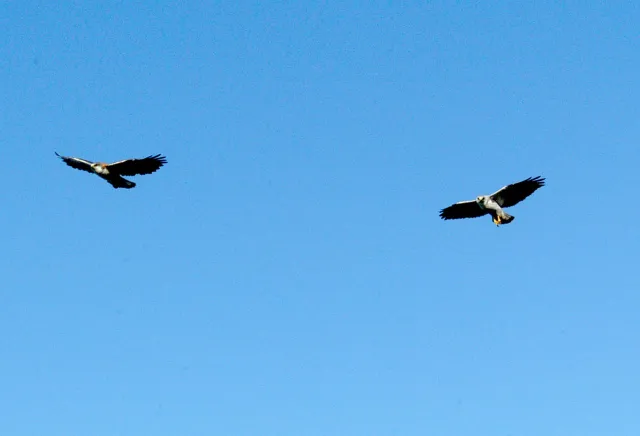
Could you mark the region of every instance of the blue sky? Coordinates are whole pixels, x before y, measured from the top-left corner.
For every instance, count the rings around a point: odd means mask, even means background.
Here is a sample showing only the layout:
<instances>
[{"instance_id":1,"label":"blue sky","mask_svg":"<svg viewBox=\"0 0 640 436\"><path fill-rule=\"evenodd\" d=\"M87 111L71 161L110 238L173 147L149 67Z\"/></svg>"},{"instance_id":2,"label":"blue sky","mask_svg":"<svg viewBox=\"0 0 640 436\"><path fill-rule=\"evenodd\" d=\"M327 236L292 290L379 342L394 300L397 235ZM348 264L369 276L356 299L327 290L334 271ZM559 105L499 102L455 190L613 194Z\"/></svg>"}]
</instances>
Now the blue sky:
<instances>
[{"instance_id":1,"label":"blue sky","mask_svg":"<svg viewBox=\"0 0 640 436\"><path fill-rule=\"evenodd\" d=\"M425 2L65 2L7 1L0 6L0 111L2 170L0 337L0 435L31 435L305 435L638 436L640 342L637 187L640 183L638 6L630 2L601 3ZM437 210L537 174L547 178L547 186L509 211L516 220L497 229L488 218L443 222ZM163 153L170 163L153 175L134 178L136 189L115 190L95 176L67 168L53 152L104 162Z\"/></svg>"}]
</instances>

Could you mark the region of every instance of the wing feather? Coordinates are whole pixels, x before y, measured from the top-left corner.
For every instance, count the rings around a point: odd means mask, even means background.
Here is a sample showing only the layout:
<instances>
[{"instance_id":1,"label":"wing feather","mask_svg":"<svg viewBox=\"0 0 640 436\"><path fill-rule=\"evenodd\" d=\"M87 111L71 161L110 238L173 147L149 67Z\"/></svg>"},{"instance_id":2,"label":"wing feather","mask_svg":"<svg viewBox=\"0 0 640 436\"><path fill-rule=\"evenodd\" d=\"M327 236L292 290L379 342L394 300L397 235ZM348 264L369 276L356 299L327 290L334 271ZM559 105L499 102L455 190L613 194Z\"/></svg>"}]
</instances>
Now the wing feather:
<instances>
[{"instance_id":1,"label":"wing feather","mask_svg":"<svg viewBox=\"0 0 640 436\"><path fill-rule=\"evenodd\" d=\"M53 152L69 166L76 169L85 171L93 173L94 172L90 166L94 163L89 161L82 159L74 157L68 157L59 155L57 152Z\"/></svg>"},{"instance_id":2,"label":"wing feather","mask_svg":"<svg viewBox=\"0 0 640 436\"><path fill-rule=\"evenodd\" d=\"M440 217L445 220L455 219L472 218L479 217L489 213L483 209L474 201L462 201L464 202L459 202L441 210L440 213Z\"/></svg>"},{"instance_id":3,"label":"wing feather","mask_svg":"<svg viewBox=\"0 0 640 436\"><path fill-rule=\"evenodd\" d=\"M502 188L490 196L495 201L502 207L510 207L520 202L529 196L534 192L545 184L545 179L539 176L535 177L531 177L523 181L508 185Z\"/></svg>"},{"instance_id":4,"label":"wing feather","mask_svg":"<svg viewBox=\"0 0 640 436\"><path fill-rule=\"evenodd\" d=\"M166 158L158 153L157 155L149 156L142 159L129 159L120 161L107 165L110 172L125 176L130 176L151 174L167 163Z\"/></svg>"}]
</instances>

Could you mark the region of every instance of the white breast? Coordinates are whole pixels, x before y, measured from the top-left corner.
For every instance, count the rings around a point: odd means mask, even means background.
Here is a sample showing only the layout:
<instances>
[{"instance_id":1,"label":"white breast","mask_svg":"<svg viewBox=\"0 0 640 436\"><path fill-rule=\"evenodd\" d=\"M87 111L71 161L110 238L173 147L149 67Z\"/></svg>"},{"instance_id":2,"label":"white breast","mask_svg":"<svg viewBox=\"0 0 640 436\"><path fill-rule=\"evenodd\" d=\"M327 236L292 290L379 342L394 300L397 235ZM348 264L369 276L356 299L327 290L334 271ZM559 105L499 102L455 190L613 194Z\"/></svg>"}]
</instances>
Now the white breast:
<instances>
[{"instance_id":1,"label":"white breast","mask_svg":"<svg viewBox=\"0 0 640 436\"><path fill-rule=\"evenodd\" d=\"M93 165L93 167L94 171L98 174L104 175L108 175L109 173L108 169L105 167L100 166L102 165Z\"/></svg>"}]
</instances>

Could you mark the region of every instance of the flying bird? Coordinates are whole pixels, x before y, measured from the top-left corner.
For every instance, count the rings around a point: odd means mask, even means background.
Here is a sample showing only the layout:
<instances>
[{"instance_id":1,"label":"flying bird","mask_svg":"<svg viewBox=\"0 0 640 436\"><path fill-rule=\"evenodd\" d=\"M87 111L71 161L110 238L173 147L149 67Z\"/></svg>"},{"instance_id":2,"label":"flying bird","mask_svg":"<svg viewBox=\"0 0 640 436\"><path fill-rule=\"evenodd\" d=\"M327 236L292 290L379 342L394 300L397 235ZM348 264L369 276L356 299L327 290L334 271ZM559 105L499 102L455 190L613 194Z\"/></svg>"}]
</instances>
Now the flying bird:
<instances>
[{"instance_id":1,"label":"flying bird","mask_svg":"<svg viewBox=\"0 0 640 436\"><path fill-rule=\"evenodd\" d=\"M502 224L508 224L514 220L514 216L508 214L502 209L516 205L545 184L545 179L539 176L537 177L529 178L523 181L505 186L496 192L487 196L483 195L479 196L474 200L459 202L441 210L440 217L445 220L479 217L488 214L490 214L494 223L498 226Z\"/></svg>"},{"instance_id":2,"label":"flying bird","mask_svg":"<svg viewBox=\"0 0 640 436\"><path fill-rule=\"evenodd\" d=\"M129 159L116 162L110 164L99 162L93 162L78 158L62 156L55 152L66 164L73 168L93 173L104 179L115 188L120 188L131 189L137 185L121 176L147 175L155 172L167 162L165 157L159 154L140 159Z\"/></svg>"}]
</instances>

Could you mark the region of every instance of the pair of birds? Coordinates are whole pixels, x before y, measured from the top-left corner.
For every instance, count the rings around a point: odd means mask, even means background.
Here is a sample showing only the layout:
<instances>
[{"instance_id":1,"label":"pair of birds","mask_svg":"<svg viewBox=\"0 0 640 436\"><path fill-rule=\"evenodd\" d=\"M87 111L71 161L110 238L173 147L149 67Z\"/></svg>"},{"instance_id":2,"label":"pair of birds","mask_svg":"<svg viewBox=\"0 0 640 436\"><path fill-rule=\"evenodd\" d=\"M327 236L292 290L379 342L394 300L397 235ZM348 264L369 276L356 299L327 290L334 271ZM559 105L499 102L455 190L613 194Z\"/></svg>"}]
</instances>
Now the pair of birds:
<instances>
[{"instance_id":1,"label":"pair of birds","mask_svg":"<svg viewBox=\"0 0 640 436\"><path fill-rule=\"evenodd\" d=\"M545 179L538 176L505 186L493 194L478 196L475 200L459 202L441 210L440 217L445 220L480 217L489 214L496 225L507 224L513 221L514 217L504 212L503 208L511 207L520 202L544 185ZM115 188L131 189L137 185L121 176L129 176L151 174L167 163L166 158L158 154L139 159L128 159L109 164L98 162L94 162L74 157L62 156L56 153L65 163L73 168L93 173L104 179Z\"/></svg>"}]
</instances>

